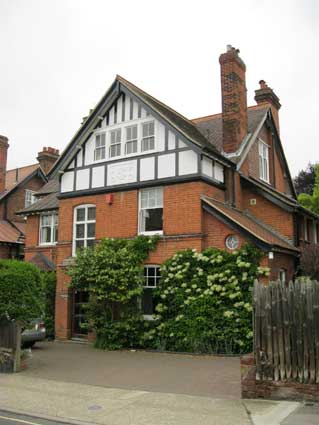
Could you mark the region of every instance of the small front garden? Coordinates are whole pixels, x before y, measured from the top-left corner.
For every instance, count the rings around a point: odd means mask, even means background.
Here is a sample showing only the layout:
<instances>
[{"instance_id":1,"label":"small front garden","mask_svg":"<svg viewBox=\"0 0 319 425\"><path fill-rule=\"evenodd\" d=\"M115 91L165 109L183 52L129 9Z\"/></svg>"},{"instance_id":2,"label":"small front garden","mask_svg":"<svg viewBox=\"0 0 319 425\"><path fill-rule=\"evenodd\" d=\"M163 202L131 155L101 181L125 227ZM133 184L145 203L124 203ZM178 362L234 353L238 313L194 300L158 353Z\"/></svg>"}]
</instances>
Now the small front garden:
<instances>
[{"instance_id":1,"label":"small front garden","mask_svg":"<svg viewBox=\"0 0 319 425\"><path fill-rule=\"evenodd\" d=\"M249 245L232 253L210 247L201 253L194 250L180 251L161 266L161 278L159 286L154 290L153 301L156 306L154 320L144 320L141 310L141 299L143 291L143 264L151 250L155 249L158 238L140 236L133 240L105 239L93 250L87 249L79 252L75 263L69 270L73 288L89 292L89 301L86 306L87 328L96 334L96 347L106 349L137 348L203 353L219 353L236 354L252 351L252 319L251 290L254 280L260 276L269 274L269 270L259 267L261 252Z\"/></svg>"}]
</instances>

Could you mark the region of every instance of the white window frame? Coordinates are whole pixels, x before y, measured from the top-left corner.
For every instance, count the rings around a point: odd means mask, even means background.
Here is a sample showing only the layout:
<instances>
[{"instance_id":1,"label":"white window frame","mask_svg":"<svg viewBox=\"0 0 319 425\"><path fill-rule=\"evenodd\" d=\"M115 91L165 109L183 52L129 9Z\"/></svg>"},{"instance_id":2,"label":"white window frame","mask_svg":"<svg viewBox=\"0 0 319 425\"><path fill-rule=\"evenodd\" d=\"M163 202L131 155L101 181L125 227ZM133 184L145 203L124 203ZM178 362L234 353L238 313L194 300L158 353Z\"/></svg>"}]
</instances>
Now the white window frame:
<instances>
[{"instance_id":1,"label":"white window frame","mask_svg":"<svg viewBox=\"0 0 319 425\"><path fill-rule=\"evenodd\" d=\"M139 192L139 198L138 225L138 234L145 235L163 235L163 228L162 230L152 231L146 231L142 229L142 225L143 221L142 216L144 210L162 208L164 212L164 192L163 187L151 187L153 188L141 189ZM155 206L147 208L142 207L142 193L144 193L153 190L157 192L159 191L163 192L161 194L162 201L160 205L160 203L155 203L157 204ZM156 202L157 202L158 198L156 193ZM164 225L163 220L162 218L162 225Z\"/></svg>"},{"instance_id":2,"label":"white window frame","mask_svg":"<svg viewBox=\"0 0 319 425\"><path fill-rule=\"evenodd\" d=\"M141 147L140 148L141 152L150 152L154 151L155 147L155 121L153 120L149 120L141 124L141 128L140 143ZM143 136L143 129L145 125L153 124L154 130L154 131L153 135ZM151 138L153 138L154 148L152 149L144 149L142 150L143 141Z\"/></svg>"},{"instance_id":3,"label":"white window frame","mask_svg":"<svg viewBox=\"0 0 319 425\"><path fill-rule=\"evenodd\" d=\"M115 124L105 127L102 129L100 128L95 131L94 135L106 134L106 152L105 159L99 160L95 159L95 149L94 152L93 159L93 163L97 163L101 162L117 160L123 158L127 158L142 155L147 155L158 151L158 136L159 132L158 125L158 121L149 116L142 119L138 119ZM143 125L149 122L154 122L154 150L147 150L143 151L141 150ZM131 127L137 125L137 152L126 154L126 127ZM121 129L121 148L120 155L112 157L110 156L111 136L111 131Z\"/></svg>"},{"instance_id":4,"label":"white window frame","mask_svg":"<svg viewBox=\"0 0 319 425\"><path fill-rule=\"evenodd\" d=\"M97 133L95 136L95 141L94 160L96 162L101 161L106 159L106 133L104 132L102 133ZM99 146L98 143L98 138L99 140Z\"/></svg>"},{"instance_id":5,"label":"white window frame","mask_svg":"<svg viewBox=\"0 0 319 425\"><path fill-rule=\"evenodd\" d=\"M121 157L122 153L123 135L123 128L121 127L117 127L119 128L114 128L109 131L109 149L108 147L109 155L109 159L113 159ZM112 143L112 134L116 132L117 134L119 131L120 135L120 142ZM116 151L118 146L120 147L120 153L117 155L111 156L112 147L116 146Z\"/></svg>"},{"instance_id":6,"label":"white window frame","mask_svg":"<svg viewBox=\"0 0 319 425\"><path fill-rule=\"evenodd\" d=\"M36 197L34 195L36 192L32 190L28 189L26 189L25 192L25 208L27 208L29 207L37 201ZM30 199L27 198L30 196Z\"/></svg>"},{"instance_id":7,"label":"white window frame","mask_svg":"<svg viewBox=\"0 0 319 425\"><path fill-rule=\"evenodd\" d=\"M269 177L269 146L263 140L259 139L258 140L258 157L259 171L259 175L260 179L268 183L270 182Z\"/></svg>"},{"instance_id":8,"label":"white window frame","mask_svg":"<svg viewBox=\"0 0 319 425\"><path fill-rule=\"evenodd\" d=\"M126 156L131 155L136 155L138 152L138 146L139 142L138 133L138 126L137 124L133 124L133 125L126 126L124 130L125 130L125 154ZM127 136L127 130L135 127L136 129L136 138L132 138L128 139ZM135 142L136 144L136 150L135 152L127 153L127 149L128 143L133 143Z\"/></svg>"},{"instance_id":9,"label":"white window frame","mask_svg":"<svg viewBox=\"0 0 319 425\"><path fill-rule=\"evenodd\" d=\"M56 245L57 241L55 237L56 233L55 230L58 230L58 214L56 213L49 213L45 214L41 214L40 216L39 225L39 246L43 246ZM44 242L42 241L42 237L43 229L48 227L51 229L51 237L49 242ZM43 217L50 217L50 224L48 225L43 225L42 220Z\"/></svg>"},{"instance_id":10,"label":"white window frame","mask_svg":"<svg viewBox=\"0 0 319 425\"><path fill-rule=\"evenodd\" d=\"M72 249L72 255L75 256L76 254L76 241L79 240L83 240L84 244L83 248L87 248L87 241L90 240L95 240L96 230L95 228L95 232L94 237L88 237L87 234L87 230L88 226L87 225L94 222L96 227L96 205L94 204L84 204L82 205L78 205L75 209L74 207L73 220L73 228ZM82 238L76 238L76 225L78 224L84 224L84 237ZM78 209L85 209L85 216L84 221L77 221L76 217ZM88 208L95 208L95 219L93 220L89 220L87 219L88 213Z\"/></svg>"},{"instance_id":11,"label":"white window frame","mask_svg":"<svg viewBox=\"0 0 319 425\"><path fill-rule=\"evenodd\" d=\"M278 280L283 283L286 283L287 273L286 269L280 269L278 275Z\"/></svg>"},{"instance_id":12,"label":"white window frame","mask_svg":"<svg viewBox=\"0 0 319 425\"><path fill-rule=\"evenodd\" d=\"M156 289L161 278L161 275L157 276L158 271L160 271L161 266L157 264L147 264L145 265L144 266L143 273L145 269L149 269L152 268L156 269L154 276L155 278L155 285L150 286L145 284L145 278L147 278L143 275L143 290L146 289L152 289L152 290ZM154 320L154 315L155 313L156 315L155 310L153 314L143 314L144 319L147 320ZM141 310L142 308L142 298L141 300Z\"/></svg>"}]
</instances>

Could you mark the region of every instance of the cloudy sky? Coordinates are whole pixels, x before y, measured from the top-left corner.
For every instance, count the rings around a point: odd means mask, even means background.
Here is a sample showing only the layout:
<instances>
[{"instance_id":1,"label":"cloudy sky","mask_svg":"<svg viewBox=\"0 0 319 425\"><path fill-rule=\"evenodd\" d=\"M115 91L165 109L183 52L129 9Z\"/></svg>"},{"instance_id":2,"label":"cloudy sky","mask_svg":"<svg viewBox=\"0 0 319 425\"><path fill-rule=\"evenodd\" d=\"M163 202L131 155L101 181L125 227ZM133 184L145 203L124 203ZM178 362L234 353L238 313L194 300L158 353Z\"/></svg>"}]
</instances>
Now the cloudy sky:
<instances>
[{"instance_id":1,"label":"cloudy sky","mask_svg":"<svg viewBox=\"0 0 319 425\"><path fill-rule=\"evenodd\" d=\"M248 105L254 104L254 92L260 79L264 79L280 98L282 105L280 112L281 136L293 176L310 161L319 161L319 139L317 127L319 120L319 2L315 0L231 0L227 1L201 0L116 1L102 0L0 0L0 133L10 139L8 164L9 168L33 163L37 152L44 146L51 146L62 150L79 127L82 118L99 101L118 73L189 118L193 118L220 112L221 106L219 65L218 58L229 43L239 49L247 67Z\"/></svg>"}]
</instances>

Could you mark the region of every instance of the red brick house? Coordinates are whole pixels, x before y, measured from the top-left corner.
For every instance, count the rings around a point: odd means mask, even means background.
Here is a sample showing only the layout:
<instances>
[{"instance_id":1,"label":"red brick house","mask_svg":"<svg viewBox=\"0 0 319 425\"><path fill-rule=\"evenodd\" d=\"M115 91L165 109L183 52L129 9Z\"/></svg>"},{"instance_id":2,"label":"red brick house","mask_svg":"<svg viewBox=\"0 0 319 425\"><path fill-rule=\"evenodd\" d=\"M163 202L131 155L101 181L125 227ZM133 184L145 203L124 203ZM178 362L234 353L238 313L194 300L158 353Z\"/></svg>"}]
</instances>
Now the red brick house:
<instances>
[{"instance_id":1,"label":"red brick house","mask_svg":"<svg viewBox=\"0 0 319 425\"><path fill-rule=\"evenodd\" d=\"M24 255L25 226L25 218L15 212L29 206L36 200L35 194L47 181L46 174L58 157L55 150L53 155L45 149L38 154L38 163L18 168L7 170L7 153L9 145L6 137L0 135L0 259L21 259Z\"/></svg>"},{"instance_id":2,"label":"red brick house","mask_svg":"<svg viewBox=\"0 0 319 425\"><path fill-rule=\"evenodd\" d=\"M318 217L301 207L298 203L280 137L278 112L281 105L275 93L262 80L255 96L256 105L247 108L245 73L246 68L236 49L228 45L227 52L220 55L222 98L222 113L189 120L123 78L119 75L75 135L49 173L50 180L41 191L41 199L21 213L28 216L27 223L25 256L28 261L39 253L57 264L56 323L56 336L63 339L80 335L82 293L72 294L68 287L69 280L64 271L78 248L91 246L103 237L128 238L141 234L160 234L161 238L156 251L151 253L145 265L145 290L155 287L160 275L159 265L178 250L186 248L202 249L211 246L233 250L247 242L252 242L264 252L262 264L271 268L271 279L291 280L297 269L301 243L318 243ZM152 304L150 300L144 304L144 314L152 314Z\"/></svg>"}]
</instances>

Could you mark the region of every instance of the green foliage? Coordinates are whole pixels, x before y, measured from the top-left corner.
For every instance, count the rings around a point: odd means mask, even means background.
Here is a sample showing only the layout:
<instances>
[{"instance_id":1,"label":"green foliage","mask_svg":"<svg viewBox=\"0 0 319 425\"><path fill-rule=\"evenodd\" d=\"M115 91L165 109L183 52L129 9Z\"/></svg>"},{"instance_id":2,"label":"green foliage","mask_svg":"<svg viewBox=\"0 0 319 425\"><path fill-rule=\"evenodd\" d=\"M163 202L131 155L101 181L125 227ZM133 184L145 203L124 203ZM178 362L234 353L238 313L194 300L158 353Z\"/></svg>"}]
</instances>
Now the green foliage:
<instances>
[{"instance_id":1,"label":"green foliage","mask_svg":"<svg viewBox=\"0 0 319 425\"><path fill-rule=\"evenodd\" d=\"M55 301L56 279L56 272L41 272L42 286L44 301L44 320L46 329L46 333L47 337L54 338L55 332L54 333L55 305Z\"/></svg>"},{"instance_id":2,"label":"green foliage","mask_svg":"<svg viewBox=\"0 0 319 425\"><path fill-rule=\"evenodd\" d=\"M68 272L72 279L72 286L76 289L89 291L89 301L86 307L87 326L96 332L96 344L100 347L112 349L131 345L135 338L134 327L140 328L142 317L138 304L138 297L142 294L143 280L142 264L151 250L155 249L159 237L148 237L140 236L132 240L120 239L104 239L93 250L87 249L78 252L75 265L71 267Z\"/></svg>"},{"instance_id":3,"label":"green foliage","mask_svg":"<svg viewBox=\"0 0 319 425\"><path fill-rule=\"evenodd\" d=\"M11 319L18 320L25 323L32 319L43 316L43 300L41 278L40 273L37 267L29 263L13 260L0 260L0 317L6 316Z\"/></svg>"},{"instance_id":4,"label":"green foliage","mask_svg":"<svg viewBox=\"0 0 319 425\"><path fill-rule=\"evenodd\" d=\"M301 205L308 209L317 214L319 214L319 164L314 165L315 175L315 181L312 194L305 193L301 193L298 197L298 200Z\"/></svg>"},{"instance_id":5,"label":"green foliage","mask_svg":"<svg viewBox=\"0 0 319 425\"><path fill-rule=\"evenodd\" d=\"M252 297L251 290L254 280L261 275L268 275L270 270L259 267L261 253L252 246L248 245L241 250L231 253L222 250L211 248L207 249L201 253L191 250L182 251L176 254L161 267L161 284L157 291L157 295L161 300L156 309L158 314L155 328L150 330L145 336L145 340L148 345L159 349L188 352L217 353L239 353L251 351L252 346Z\"/></svg>"}]
</instances>

